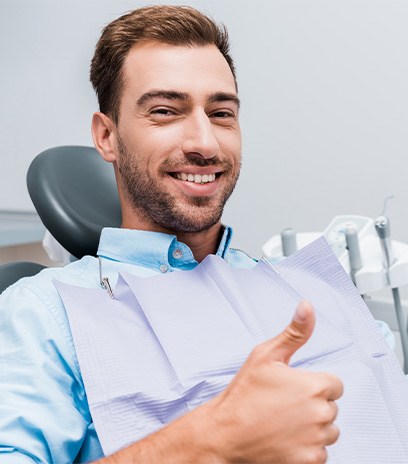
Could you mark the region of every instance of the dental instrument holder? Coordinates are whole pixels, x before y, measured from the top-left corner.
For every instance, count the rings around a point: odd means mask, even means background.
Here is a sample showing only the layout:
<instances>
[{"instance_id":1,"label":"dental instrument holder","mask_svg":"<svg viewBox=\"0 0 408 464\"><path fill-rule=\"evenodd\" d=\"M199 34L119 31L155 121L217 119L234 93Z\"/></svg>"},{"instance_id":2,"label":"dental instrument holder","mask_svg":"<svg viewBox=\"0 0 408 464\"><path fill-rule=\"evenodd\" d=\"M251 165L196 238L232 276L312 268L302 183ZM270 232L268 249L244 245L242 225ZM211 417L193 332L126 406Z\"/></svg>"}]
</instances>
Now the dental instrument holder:
<instances>
[{"instance_id":1,"label":"dental instrument holder","mask_svg":"<svg viewBox=\"0 0 408 464\"><path fill-rule=\"evenodd\" d=\"M350 261L349 252L346 241L346 232L352 223L357 228L359 249L361 257L362 266L358 271L354 265L355 283L361 295L379 291L389 287L393 288L408 285L408 244L392 240L392 251L395 258L393 263L387 272L384 265L384 253L372 218L355 215L336 216L322 232L296 232L296 239L297 249L301 249L323 235L326 239L346 272L350 275ZM285 256L288 251L282 247L282 234L275 234L262 246L262 252L264 257L273 261Z\"/></svg>"},{"instance_id":2,"label":"dental instrument holder","mask_svg":"<svg viewBox=\"0 0 408 464\"><path fill-rule=\"evenodd\" d=\"M391 267L395 262L391 241L391 237L390 222L388 218L384 216L379 216L375 222L375 228L379 237L384 256L384 264L389 282L390 280L389 275L389 271ZM398 287L391 286L394 303L399 329L404 358L404 373L408 374L408 337L406 325L404 322L404 318L400 296Z\"/></svg>"},{"instance_id":3,"label":"dental instrument holder","mask_svg":"<svg viewBox=\"0 0 408 464\"><path fill-rule=\"evenodd\" d=\"M285 228L281 233L281 238L282 250L283 256L287 257L296 252L297 250L297 243L296 234L293 228Z\"/></svg>"}]
</instances>

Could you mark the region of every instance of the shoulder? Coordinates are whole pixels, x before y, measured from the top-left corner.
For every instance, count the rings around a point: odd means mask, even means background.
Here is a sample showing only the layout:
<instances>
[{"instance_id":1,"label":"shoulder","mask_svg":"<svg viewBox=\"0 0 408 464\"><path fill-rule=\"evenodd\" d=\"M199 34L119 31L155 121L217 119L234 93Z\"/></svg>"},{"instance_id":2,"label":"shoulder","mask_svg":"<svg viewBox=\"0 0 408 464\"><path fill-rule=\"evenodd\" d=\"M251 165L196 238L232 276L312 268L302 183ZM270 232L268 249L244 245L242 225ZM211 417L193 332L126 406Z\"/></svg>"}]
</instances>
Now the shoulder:
<instances>
[{"instance_id":1,"label":"shoulder","mask_svg":"<svg viewBox=\"0 0 408 464\"><path fill-rule=\"evenodd\" d=\"M18 300L23 295L29 301L43 301L46 306L50 303L59 301L58 293L54 284L55 281L62 281L68 283L93 286L94 282L91 276L94 275L94 267L96 259L90 256L86 256L80 260L69 264L63 267L52 267L44 269L34 276L22 278L6 289L0 296L0 305L7 301L14 300Z\"/></svg>"},{"instance_id":2,"label":"shoulder","mask_svg":"<svg viewBox=\"0 0 408 464\"><path fill-rule=\"evenodd\" d=\"M46 268L36 275L31 277L23 278L6 289L0 296L0 330L10 334L9 343L22 343L23 337L27 344L30 339L33 344L37 339L37 345L44 344L44 350L48 350L51 346L61 353L64 358L70 359L69 364L73 365L77 364L70 328L64 306L56 288L53 282L58 281L81 286L93 286L98 284L97 262L95 258L87 256L80 260L61 268Z\"/></svg>"}]
</instances>

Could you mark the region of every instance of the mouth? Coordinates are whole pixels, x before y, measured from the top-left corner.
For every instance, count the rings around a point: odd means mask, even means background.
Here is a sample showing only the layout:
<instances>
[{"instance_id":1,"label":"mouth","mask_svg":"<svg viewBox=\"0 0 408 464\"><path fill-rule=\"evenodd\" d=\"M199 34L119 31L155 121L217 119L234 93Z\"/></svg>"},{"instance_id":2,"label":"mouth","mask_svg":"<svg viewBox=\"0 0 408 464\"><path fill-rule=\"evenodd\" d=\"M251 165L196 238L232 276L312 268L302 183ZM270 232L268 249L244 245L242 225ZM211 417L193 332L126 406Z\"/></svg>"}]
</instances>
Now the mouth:
<instances>
[{"instance_id":1,"label":"mouth","mask_svg":"<svg viewBox=\"0 0 408 464\"><path fill-rule=\"evenodd\" d=\"M178 190L188 197L211 197L217 194L220 188L220 179L223 175L225 171L219 170L216 172L216 169L201 169L201 173L199 168L186 168L182 171L166 172L169 176Z\"/></svg>"},{"instance_id":2,"label":"mouth","mask_svg":"<svg viewBox=\"0 0 408 464\"><path fill-rule=\"evenodd\" d=\"M217 173L203 174L197 174L181 172L176 172L178 173L170 173L170 175L174 178L178 180L189 182L192 182L198 184L205 184L214 182L216 178L220 175L220 173L216 174Z\"/></svg>"}]
</instances>

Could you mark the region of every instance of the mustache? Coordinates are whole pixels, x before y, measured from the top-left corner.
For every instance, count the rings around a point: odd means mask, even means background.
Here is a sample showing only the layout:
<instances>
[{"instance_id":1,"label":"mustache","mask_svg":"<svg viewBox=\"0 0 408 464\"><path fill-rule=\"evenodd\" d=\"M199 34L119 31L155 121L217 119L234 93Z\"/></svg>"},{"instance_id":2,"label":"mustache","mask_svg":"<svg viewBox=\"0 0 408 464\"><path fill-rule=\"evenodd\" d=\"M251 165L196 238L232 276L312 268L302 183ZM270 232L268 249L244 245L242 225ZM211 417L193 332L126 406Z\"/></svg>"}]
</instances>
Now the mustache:
<instances>
[{"instance_id":1,"label":"mustache","mask_svg":"<svg viewBox=\"0 0 408 464\"><path fill-rule=\"evenodd\" d=\"M204 158L199 155L189 155L188 160L175 161L165 160L162 164L162 169L168 171L173 170L177 170L184 167L190 167L194 166L203 167L216 166L224 169L228 169L232 168L232 164L228 161L221 160L217 157L208 158Z\"/></svg>"}]
</instances>

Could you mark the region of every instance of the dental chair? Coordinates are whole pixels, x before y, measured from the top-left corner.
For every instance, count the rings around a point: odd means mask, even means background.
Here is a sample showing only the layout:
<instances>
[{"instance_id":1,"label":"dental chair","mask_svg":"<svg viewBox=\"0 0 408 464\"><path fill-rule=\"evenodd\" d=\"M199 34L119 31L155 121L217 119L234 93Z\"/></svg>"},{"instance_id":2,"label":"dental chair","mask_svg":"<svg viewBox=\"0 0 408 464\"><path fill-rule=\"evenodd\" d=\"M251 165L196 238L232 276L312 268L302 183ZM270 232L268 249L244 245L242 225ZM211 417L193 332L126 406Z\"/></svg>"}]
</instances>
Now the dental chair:
<instances>
[{"instance_id":1,"label":"dental chair","mask_svg":"<svg viewBox=\"0 0 408 464\"><path fill-rule=\"evenodd\" d=\"M73 256L79 259L83 256L96 254L102 228L107 226L118 227L121 223L121 213L119 199L113 170L111 166L103 160L94 148L85 146L62 146L49 149L41 153L32 161L27 174L27 185L30 196L37 211L44 225L56 240ZM34 275L44 268L41 264L29 262L14 262L0 265L0 293L20 278Z\"/></svg>"},{"instance_id":2,"label":"dental chair","mask_svg":"<svg viewBox=\"0 0 408 464\"><path fill-rule=\"evenodd\" d=\"M119 227L121 223L121 213L119 199L113 169L111 165L103 160L94 147L83 146L60 146L43 151L32 162L27 173L27 186L32 201L45 227L51 234L70 254L79 259L86 255L96 255L100 234L103 227Z\"/></svg>"},{"instance_id":3,"label":"dental chair","mask_svg":"<svg viewBox=\"0 0 408 464\"><path fill-rule=\"evenodd\" d=\"M38 263L28 262L13 262L0 265L0 294L8 287L14 283L18 280L23 277L33 276L46 267Z\"/></svg>"}]
</instances>

